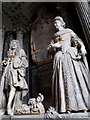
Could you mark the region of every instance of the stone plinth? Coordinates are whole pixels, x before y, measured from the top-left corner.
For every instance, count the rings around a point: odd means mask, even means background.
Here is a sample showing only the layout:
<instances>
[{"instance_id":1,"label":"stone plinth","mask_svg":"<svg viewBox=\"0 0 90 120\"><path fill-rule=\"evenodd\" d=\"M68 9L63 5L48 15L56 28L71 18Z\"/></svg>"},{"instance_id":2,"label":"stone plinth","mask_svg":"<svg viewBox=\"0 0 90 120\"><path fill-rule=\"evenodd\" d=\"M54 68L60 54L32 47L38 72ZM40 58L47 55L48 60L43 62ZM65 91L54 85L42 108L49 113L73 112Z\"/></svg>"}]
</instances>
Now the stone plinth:
<instances>
[{"instance_id":1,"label":"stone plinth","mask_svg":"<svg viewBox=\"0 0 90 120\"><path fill-rule=\"evenodd\" d=\"M82 113L73 113L65 114L61 114L61 118L64 119L65 117L65 120L80 120L78 119L83 120L89 120L90 118L90 113L86 113L80 112Z\"/></svg>"},{"instance_id":2,"label":"stone plinth","mask_svg":"<svg viewBox=\"0 0 90 120\"><path fill-rule=\"evenodd\" d=\"M3 119L0 119L1 120L34 120L32 119L36 120L34 119L39 120L43 120L44 116L45 115L15 115L13 116L5 115L1 118Z\"/></svg>"},{"instance_id":3,"label":"stone plinth","mask_svg":"<svg viewBox=\"0 0 90 120\"><path fill-rule=\"evenodd\" d=\"M89 120L90 118L90 113L72 113L68 114L60 114L61 116L61 118L53 118L55 119L52 118L48 119L44 119L44 115L13 115L15 116L3 115L3 116L0 120L36 120L34 119L39 120L55 120L53 119L58 120Z\"/></svg>"}]
</instances>

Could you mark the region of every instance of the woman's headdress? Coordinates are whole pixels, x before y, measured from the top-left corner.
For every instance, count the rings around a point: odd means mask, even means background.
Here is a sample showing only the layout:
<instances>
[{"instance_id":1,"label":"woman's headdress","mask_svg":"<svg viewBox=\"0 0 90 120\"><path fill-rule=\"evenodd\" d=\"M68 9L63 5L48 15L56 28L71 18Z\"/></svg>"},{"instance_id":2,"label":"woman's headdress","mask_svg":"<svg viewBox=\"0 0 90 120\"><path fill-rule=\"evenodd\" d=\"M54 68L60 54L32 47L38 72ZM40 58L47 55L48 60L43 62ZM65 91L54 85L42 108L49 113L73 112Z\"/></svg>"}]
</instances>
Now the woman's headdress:
<instances>
[{"instance_id":1,"label":"woman's headdress","mask_svg":"<svg viewBox=\"0 0 90 120\"><path fill-rule=\"evenodd\" d=\"M59 20L62 24L63 27L65 27L65 23L62 17L58 16L57 15L54 19L54 21L57 20Z\"/></svg>"}]
</instances>

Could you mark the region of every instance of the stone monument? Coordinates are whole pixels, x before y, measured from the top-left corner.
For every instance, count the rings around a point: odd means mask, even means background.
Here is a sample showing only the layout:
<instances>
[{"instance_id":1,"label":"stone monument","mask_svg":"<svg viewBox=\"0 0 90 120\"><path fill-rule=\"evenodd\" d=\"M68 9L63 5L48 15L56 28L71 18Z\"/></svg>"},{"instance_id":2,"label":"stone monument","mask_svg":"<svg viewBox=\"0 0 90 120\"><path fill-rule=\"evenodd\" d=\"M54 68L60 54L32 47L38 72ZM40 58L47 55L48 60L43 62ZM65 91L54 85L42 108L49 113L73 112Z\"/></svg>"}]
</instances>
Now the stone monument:
<instances>
[{"instance_id":1,"label":"stone monument","mask_svg":"<svg viewBox=\"0 0 90 120\"><path fill-rule=\"evenodd\" d=\"M11 115L15 114L15 110L17 105L16 105L17 103L20 108L19 103L19 101L22 101L23 96L25 96L26 95L28 90L28 86L24 77L25 77L25 71L28 66L28 63L26 54L24 50L20 47L19 42L18 40L12 40L9 46L9 49L7 53L7 57L2 61L2 64L4 68L3 69L3 73L0 83L0 90L2 98L1 96L0 101L0 109L2 109L3 113L6 114ZM19 96L18 94L19 91Z\"/></svg>"},{"instance_id":2,"label":"stone monument","mask_svg":"<svg viewBox=\"0 0 90 120\"><path fill-rule=\"evenodd\" d=\"M58 16L54 18L54 25L56 29L56 31L47 49L49 54L53 56L52 58L54 58L53 63L53 67L52 86L52 105L53 107L49 108L49 109L46 116L49 116L51 113L51 116L57 116L60 118L59 114L81 113L79 112L87 113L90 109L90 105L89 101L90 97L90 85L89 87L90 73L86 57L87 52L86 51L84 44L80 38L76 35L73 30L70 29L65 27L65 23L62 17ZM53 109L54 106L55 109ZM57 112L55 112L56 110ZM58 114L56 113L58 112Z\"/></svg>"},{"instance_id":3,"label":"stone monument","mask_svg":"<svg viewBox=\"0 0 90 120\"><path fill-rule=\"evenodd\" d=\"M30 98L28 102L28 106L27 104L23 104L21 109L17 109L16 112L17 115L24 115L22 114L27 115L40 115L45 113L45 109L43 104L42 103L44 99L44 97L40 92L38 96L36 97L38 98Z\"/></svg>"}]
</instances>

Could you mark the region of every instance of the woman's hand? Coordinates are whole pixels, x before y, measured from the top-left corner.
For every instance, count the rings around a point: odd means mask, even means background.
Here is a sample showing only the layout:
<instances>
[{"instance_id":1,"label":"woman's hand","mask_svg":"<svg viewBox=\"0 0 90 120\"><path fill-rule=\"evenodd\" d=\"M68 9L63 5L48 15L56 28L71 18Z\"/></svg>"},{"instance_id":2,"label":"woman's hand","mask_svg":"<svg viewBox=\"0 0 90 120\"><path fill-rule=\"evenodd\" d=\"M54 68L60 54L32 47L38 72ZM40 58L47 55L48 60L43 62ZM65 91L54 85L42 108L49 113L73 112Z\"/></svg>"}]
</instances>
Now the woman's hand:
<instances>
[{"instance_id":1,"label":"woman's hand","mask_svg":"<svg viewBox=\"0 0 90 120\"><path fill-rule=\"evenodd\" d=\"M48 48L46 49L48 50L53 47L53 44L49 44Z\"/></svg>"},{"instance_id":2,"label":"woman's hand","mask_svg":"<svg viewBox=\"0 0 90 120\"><path fill-rule=\"evenodd\" d=\"M87 53L87 52L84 46L81 47L81 52L84 57Z\"/></svg>"},{"instance_id":3,"label":"woman's hand","mask_svg":"<svg viewBox=\"0 0 90 120\"><path fill-rule=\"evenodd\" d=\"M59 42L53 43L55 44L51 44L50 43L51 47L56 48L61 48L61 42L57 41Z\"/></svg>"}]
</instances>

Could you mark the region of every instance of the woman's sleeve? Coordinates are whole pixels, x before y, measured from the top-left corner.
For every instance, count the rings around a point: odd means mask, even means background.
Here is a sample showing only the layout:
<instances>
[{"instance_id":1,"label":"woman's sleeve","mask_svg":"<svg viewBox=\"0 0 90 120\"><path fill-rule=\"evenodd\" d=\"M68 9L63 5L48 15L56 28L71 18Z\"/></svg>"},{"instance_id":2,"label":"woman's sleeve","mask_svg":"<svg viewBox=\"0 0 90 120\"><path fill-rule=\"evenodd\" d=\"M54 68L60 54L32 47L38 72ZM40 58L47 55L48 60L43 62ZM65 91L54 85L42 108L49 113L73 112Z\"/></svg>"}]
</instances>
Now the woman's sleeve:
<instances>
[{"instance_id":1,"label":"woman's sleeve","mask_svg":"<svg viewBox=\"0 0 90 120\"><path fill-rule=\"evenodd\" d=\"M77 45L80 49L81 54L85 55L87 53L83 42L71 29L71 39L72 37L71 42L73 41L74 43L76 40L77 44Z\"/></svg>"},{"instance_id":2,"label":"woman's sleeve","mask_svg":"<svg viewBox=\"0 0 90 120\"><path fill-rule=\"evenodd\" d=\"M51 46L51 44L54 44L54 42L55 41L51 40L48 46L47 51L47 53L48 51L47 56L50 55L54 55L54 54L56 50L56 49Z\"/></svg>"},{"instance_id":3,"label":"woman's sleeve","mask_svg":"<svg viewBox=\"0 0 90 120\"><path fill-rule=\"evenodd\" d=\"M56 48L60 48L61 46L61 44L59 40L57 43L52 44L52 47Z\"/></svg>"}]
</instances>

